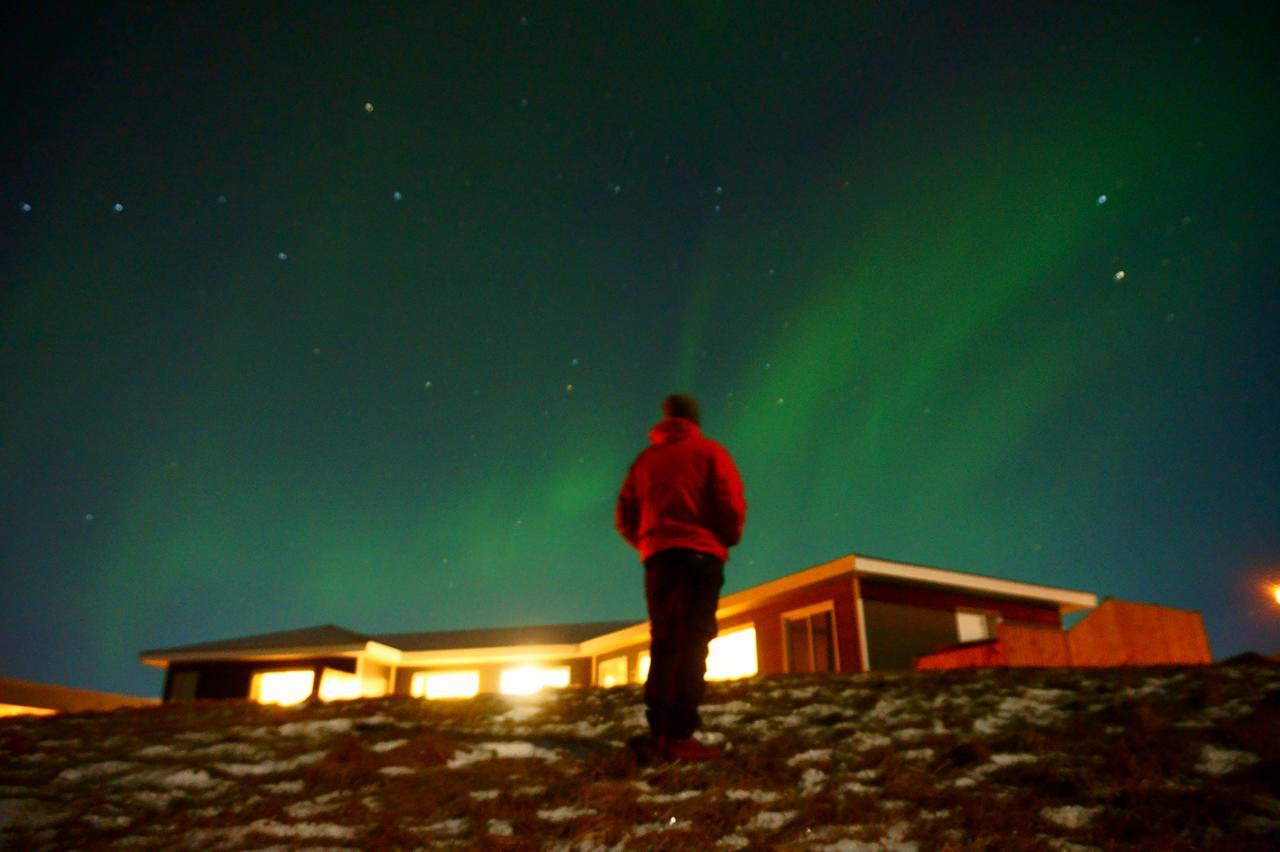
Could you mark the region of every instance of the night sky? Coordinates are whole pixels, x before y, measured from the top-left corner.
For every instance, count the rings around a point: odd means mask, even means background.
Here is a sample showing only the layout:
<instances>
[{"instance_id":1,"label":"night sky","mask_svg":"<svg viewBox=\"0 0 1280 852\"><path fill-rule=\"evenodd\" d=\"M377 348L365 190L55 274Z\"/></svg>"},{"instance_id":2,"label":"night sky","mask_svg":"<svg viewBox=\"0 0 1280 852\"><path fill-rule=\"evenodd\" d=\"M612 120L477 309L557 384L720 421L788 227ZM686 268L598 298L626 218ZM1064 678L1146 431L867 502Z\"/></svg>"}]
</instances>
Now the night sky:
<instances>
[{"instance_id":1,"label":"night sky","mask_svg":"<svg viewBox=\"0 0 1280 852\"><path fill-rule=\"evenodd\" d=\"M1280 135L1276 20L1271 3L898 3L446 4L170 4L6 13L6 159L0 195L0 676L156 696L162 675L137 663L138 650L327 623L375 633L644 617L640 563L612 527L616 492L668 392L687 389L702 400L704 430L737 457L749 504L745 538L727 564L726 593L853 552L1203 611L1214 655L1280 650L1280 613L1264 586L1280 579L1280 294L1276 140Z\"/></svg>"}]
</instances>

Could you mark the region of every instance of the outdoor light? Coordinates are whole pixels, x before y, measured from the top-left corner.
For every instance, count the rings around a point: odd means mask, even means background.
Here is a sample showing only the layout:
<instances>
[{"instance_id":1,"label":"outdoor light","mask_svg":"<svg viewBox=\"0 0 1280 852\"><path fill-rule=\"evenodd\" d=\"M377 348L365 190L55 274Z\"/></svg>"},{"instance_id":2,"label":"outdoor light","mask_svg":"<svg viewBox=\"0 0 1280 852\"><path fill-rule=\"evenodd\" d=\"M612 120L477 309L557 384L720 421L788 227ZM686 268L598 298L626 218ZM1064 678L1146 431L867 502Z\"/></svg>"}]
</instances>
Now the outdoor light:
<instances>
[{"instance_id":1,"label":"outdoor light","mask_svg":"<svg viewBox=\"0 0 1280 852\"><path fill-rule=\"evenodd\" d=\"M311 696L315 681L315 671L309 669L299 670L264 672L256 673L253 677L250 696L260 703L267 704L292 705L305 701Z\"/></svg>"},{"instance_id":2,"label":"outdoor light","mask_svg":"<svg viewBox=\"0 0 1280 852\"><path fill-rule=\"evenodd\" d=\"M322 701L345 700L360 698L362 694L362 688L361 679L354 674L326 668L322 676L319 689L319 696Z\"/></svg>"},{"instance_id":3,"label":"outdoor light","mask_svg":"<svg viewBox=\"0 0 1280 852\"><path fill-rule=\"evenodd\" d=\"M417 697L424 697L428 699L459 698L467 698L476 695L479 690L479 673L474 671L427 674L419 672L414 675L411 682L411 694Z\"/></svg>"},{"instance_id":4,"label":"outdoor light","mask_svg":"<svg viewBox=\"0 0 1280 852\"><path fill-rule=\"evenodd\" d=\"M568 666L545 668L533 666L523 666L504 670L501 674L499 688L501 693L507 695L531 695L539 692L544 688L562 688L569 685L570 674Z\"/></svg>"},{"instance_id":5,"label":"outdoor light","mask_svg":"<svg viewBox=\"0 0 1280 852\"><path fill-rule=\"evenodd\" d=\"M710 681L725 680L747 677L757 674L758 670L756 643L756 632L753 626L721 635L711 641L707 659L705 679Z\"/></svg>"}]
</instances>

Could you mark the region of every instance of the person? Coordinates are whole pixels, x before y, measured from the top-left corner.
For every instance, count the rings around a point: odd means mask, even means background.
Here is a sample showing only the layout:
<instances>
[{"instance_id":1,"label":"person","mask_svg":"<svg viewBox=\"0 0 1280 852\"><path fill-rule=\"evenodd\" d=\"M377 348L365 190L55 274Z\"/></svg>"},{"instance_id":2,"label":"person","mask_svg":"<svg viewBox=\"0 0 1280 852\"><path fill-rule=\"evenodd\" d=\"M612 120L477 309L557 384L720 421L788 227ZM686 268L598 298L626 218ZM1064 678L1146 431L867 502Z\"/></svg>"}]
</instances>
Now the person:
<instances>
[{"instance_id":1,"label":"person","mask_svg":"<svg viewBox=\"0 0 1280 852\"><path fill-rule=\"evenodd\" d=\"M700 722L697 709L705 690L705 671L709 643L717 635L716 612L729 548L741 541L746 511L743 485L733 459L723 446L701 434L698 401L686 392L668 395L662 405L664 419L649 431L650 445L637 456L626 476L617 501L615 522L620 534L638 551L645 568L644 586L650 623L650 667L644 691L650 734L646 749L668 760L702 761L717 757L718 751L692 738Z\"/></svg>"}]
</instances>

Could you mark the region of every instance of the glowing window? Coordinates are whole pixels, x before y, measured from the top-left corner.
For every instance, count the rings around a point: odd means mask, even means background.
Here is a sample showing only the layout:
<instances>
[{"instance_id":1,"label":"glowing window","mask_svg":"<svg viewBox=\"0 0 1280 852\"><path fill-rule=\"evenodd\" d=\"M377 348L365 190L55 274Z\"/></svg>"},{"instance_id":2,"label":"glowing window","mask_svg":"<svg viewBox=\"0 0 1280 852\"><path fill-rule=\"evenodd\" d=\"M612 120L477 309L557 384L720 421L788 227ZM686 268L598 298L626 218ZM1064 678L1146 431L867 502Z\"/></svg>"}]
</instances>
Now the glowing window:
<instances>
[{"instance_id":1,"label":"glowing window","mask_svg":"<svg viewBox=\"0 0 1280 852\"><path fill-rule=\"evenodd\" d=\"M956 612L957 634L959 642L984 640L993 637L993 617L983 612L967 611L960 610Z\"/></svg>"},{"instance_id":2,"label":"glowing window","mask_svg":"<svg viewBox=\"0 0 1280 852\"><path fill-rule=\"evenodd\" d=\"M23 715L51 715L56 713L57 711L47 708L41 708L23 705L8 704L0 703L0 717Z\"/></svg>"},{"instance_id":3,"label":"glowing window","mask_svg":"<svg viewBox=\"0 0 1280 852\"><path fill-rule=\"evenodd\" d=\"M547 667L524 666L504 670L500 676L499 689L502 694L511 695L528 695L538 693L544 688L562 688L568 686L570 681L569 666Z\"/></svg>"},{"instance_id":4,"label":"glowing window","mask_svg":"<svg viewBox=\"0 0 1280 852\"><path fill-rule=\"evenodd\" d=\"M755 630L752 626L718 636L710 643L705 679L710 681L734 679L752 676L758 673L758 667Z\"/></svg>"},{"instance_id":5,"label":"glowing window","mask_svg":"<svg viewBox=\"0 0 1280 852\"><path fill-rule=\"evenodd\" d=\"M646 651L641 653L638 661L637 678L637 683L646 683L651 665L651 658L650 653Z\"/></svg>"},{"instance_id":6,"label":"glowing window","mask_svg":"<svg viewBox=\"0 0 1280 852\"><path fill-rule=\"evenodd\" d=\"M301 670L259 672L252 676L250 698L264 704L292 705L306 701L312 694L315 682L315 671L309 669Z\"/></svg>"},{"instance_id":7,"label":"glowing window","mask_svg":"<svg viewBox=\"0 0 1280 852\"><path fill-rule=\"evenodd\" d=\"M411 682L411 694L416 697L424 697L428 699L459 698L467 698L476 695L479 690L479 673L474 671L432 673L420 672L413 675Z\"/></svg>"},{"instance_id":8,"label":"glowing window","mask_svg":"<svg viewBox=\"0 0 1280 852\"><path fill-rule=\"evenodd\" d=\"M627 659L624 655L599 662L598 669L598 684L602 687L612 687L626 684L628 671Z\"/></svg>"},{"instance_id":9,"label":"glowing window","mask_svg":"<svg viewBox=\"0 0 1280 852\"><path fill-rule=\"evenodd\" d=\"M326 668L322 675L319 690L319 696L322 701L345 700L360 698L362 694L362 686L360 678L353 674L332 669Z\"/></svg>"}]
</instances>

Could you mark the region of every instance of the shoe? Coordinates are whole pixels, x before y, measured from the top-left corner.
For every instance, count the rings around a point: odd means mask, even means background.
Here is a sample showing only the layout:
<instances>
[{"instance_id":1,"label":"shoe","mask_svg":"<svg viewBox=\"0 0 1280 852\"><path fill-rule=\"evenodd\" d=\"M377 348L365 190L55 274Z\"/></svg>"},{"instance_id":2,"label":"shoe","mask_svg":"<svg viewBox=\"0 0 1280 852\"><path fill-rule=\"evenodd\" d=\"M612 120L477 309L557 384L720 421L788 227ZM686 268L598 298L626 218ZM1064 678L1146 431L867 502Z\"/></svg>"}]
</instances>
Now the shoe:
<instances>
[{"instance_id":1,"label":"shoe","mask_svg":"<svg viewBox=\"0 0 1280 852\"><path fill-rule=\"evenodd\" d=\"M720 750L702 743L692 737L681 739L674 739L661 737L658 744L661 754L669 760L688 762L703 762L718 759L721 755Z\"/></svg>"}]
</instances>

